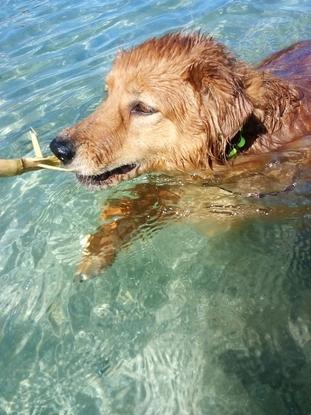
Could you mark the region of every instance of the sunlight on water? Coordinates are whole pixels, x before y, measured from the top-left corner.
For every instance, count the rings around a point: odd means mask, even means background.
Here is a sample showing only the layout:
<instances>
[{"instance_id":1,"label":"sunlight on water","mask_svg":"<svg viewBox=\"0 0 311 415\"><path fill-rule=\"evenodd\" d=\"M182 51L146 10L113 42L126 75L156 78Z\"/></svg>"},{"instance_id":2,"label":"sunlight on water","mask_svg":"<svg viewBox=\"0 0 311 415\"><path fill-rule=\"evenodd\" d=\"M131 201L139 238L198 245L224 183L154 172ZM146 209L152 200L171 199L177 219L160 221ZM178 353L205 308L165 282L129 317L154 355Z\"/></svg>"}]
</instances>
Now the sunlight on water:
<instances>
[{"instance_id":1,"label":"sunlight on water","mask_svg":"<svg viewBox=\"0 0 311 415\"><path fill-rule=\"evenodd\" d=\"M141 178L104 192L90 192L78 186L71 175L46 171L0 180L0 274L2 285L0 296L0 414L30 414L219 415L266 414L303 415L311 412L310 385L311 336L310 332L311 300L310 272L311 260L310 171L296 170L294 162L289 169L295 171L295 188L284 192L284 183L279 182L276 195L261 189L257 195L256 178L228 182L222 189L183 182L182 178ZM0 126L0 158L31 155L31 146L26 133L32 125L38 132L45 152L49 141L60 130L87 115L96 107L103 94L103 75L109 70L115 52L153 36L177 29L204 29L221 39L243 58L254 63L270 52L310 36L310 1L203 1L171 0L133 2L86 0L72 1L2 0L0 14ZM172 191L184 189L183 205L177 208L173 200L160 219L157 204L138 235L119 252L112 266L101 272L101 276L80 284L74 279L86 235L94 234L102 225L101 210L108 201L134 196L138 186L156 185Z\"/></svg>"}]
</instances>

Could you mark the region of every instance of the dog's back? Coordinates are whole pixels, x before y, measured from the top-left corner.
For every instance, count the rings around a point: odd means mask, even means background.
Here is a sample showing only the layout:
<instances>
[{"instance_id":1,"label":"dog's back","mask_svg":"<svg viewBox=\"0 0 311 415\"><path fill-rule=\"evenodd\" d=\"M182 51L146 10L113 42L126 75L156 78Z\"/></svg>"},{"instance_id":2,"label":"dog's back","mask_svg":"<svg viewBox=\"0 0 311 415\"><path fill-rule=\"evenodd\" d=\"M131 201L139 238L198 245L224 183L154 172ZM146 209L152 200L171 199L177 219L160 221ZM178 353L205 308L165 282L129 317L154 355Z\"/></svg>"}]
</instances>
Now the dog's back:
<instances>
[{"instance_id":1,"label":"dog's back","mask_svg":"<svg viewBox=\"0 0 311 415\"><path fill-rule=\"evenodd\" d=\"M311 39L294 44L287 48L275 53L263 61L257 68L261 70L267 71L278 77L287 79L296 85L302 87L306 93L310 93L311 87Z\"/></svg>"}]
</instances>

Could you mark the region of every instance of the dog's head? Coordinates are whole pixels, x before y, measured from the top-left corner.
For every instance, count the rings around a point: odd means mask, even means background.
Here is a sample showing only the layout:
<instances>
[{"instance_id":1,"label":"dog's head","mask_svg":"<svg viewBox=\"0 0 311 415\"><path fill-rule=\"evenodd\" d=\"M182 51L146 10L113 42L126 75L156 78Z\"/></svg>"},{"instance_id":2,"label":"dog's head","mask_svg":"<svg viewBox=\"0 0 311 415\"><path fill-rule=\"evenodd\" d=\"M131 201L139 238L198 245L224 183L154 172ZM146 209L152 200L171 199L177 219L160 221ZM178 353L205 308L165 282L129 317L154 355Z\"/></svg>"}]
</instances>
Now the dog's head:
<instances>
[{"instance_id":1,"label":"dog's head","mask_svg":"<svg viewBox=\"0 0 311 415\"><path fill-rule=\"evenodd\" d=\"M211 38L198 34L171 34L158 39L152 39L129 51L121 52L117 57L107 78L107 98L91 115L77 124L63 131L51 144L51 150L66 164L76 170L79 180L85 184L102 187L111 185L145 172L165 171L192 171L207 168L215 162L224 162L226 158L226 148L228 143L241 128L252 111L252 105L246 93L243 78L243 65L234 58L226 49Z\"/></svg>"}]
</instances>

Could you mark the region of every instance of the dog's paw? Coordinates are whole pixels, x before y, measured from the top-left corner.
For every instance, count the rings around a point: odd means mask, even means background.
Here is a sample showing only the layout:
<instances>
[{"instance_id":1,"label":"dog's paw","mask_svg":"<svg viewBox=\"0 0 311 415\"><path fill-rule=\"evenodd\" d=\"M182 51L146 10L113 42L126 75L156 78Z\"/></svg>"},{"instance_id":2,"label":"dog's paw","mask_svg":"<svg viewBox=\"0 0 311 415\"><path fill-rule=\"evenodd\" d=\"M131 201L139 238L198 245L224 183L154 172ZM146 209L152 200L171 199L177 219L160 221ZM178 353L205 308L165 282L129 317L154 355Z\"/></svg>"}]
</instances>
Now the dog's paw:
<instances>
[{"instance_id":1,"label":"dog's paw","mask_svg":"<svg viewBox=\"0 0 311 415\"><path fill-rule=\"evenodd\" d=\"M107 235L103 232L92 235L89 235L83 239L83 245L82 258L76 270L75 277L76 280L81 282L95 277L102 271L112 264L116 255L116 249L115 249L111 235ZM111 230L111 223L109 229Z\"/></svg>"}]
</instances>

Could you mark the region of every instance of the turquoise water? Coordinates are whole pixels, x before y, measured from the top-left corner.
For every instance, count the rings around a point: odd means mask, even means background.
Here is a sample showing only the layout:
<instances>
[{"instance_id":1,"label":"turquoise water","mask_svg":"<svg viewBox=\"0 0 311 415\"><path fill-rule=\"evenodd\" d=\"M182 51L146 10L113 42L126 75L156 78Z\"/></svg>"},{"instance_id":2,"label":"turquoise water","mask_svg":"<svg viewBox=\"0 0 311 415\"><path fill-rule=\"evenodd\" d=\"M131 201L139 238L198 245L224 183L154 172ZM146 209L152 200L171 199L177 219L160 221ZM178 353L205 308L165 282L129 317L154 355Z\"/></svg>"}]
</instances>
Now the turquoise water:
<instances>
[{"instance_id":1,"label":"turquoise water","mask_svg":"<svg viewBox=\"0 0 311 415\"><path fill-rule=\"evenodd\" d=\"M174 220L158 225L153 220L143 234L119 254L114 264L99 277L81 284L74 280L74 273L81 256L81 241L101 225L100 212L106 201L130 193L135 185L150 180L145 177L104 192L90 192L78 186L71 175L46 171L0 180L0 310L0 414L104 414L145 415L162 414L261 415L270 414L303 415L311 413L311 285L310 281L311 253L310 186L305 180L298 182L295 191L265 198L267 210L277 205L289 208L283 218L255 215L229 231L208 235L197 230L207 225L209 213L208 201L205 216L195 214L196 200L209 199L207 188L197 188L185 209L194 212L191 220ZM242 58L255 62L270 52L310 36L311 9L309 0L267 1L168 1L30 0L2 0L0 14L0 158L32 154L27 132L31 125L39 134L44 150L48 151L48 144L58 131L90 113L103 97L103 75L107 72L117 50L138 43L151 36L178 29L204 29L225 42Z\"/></svg>"}]
</instances>

